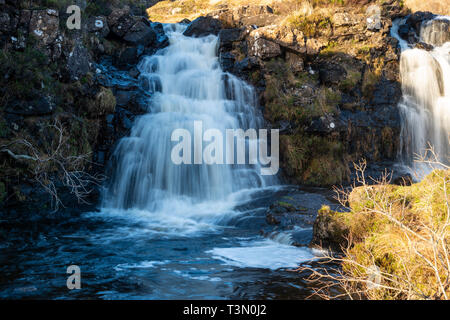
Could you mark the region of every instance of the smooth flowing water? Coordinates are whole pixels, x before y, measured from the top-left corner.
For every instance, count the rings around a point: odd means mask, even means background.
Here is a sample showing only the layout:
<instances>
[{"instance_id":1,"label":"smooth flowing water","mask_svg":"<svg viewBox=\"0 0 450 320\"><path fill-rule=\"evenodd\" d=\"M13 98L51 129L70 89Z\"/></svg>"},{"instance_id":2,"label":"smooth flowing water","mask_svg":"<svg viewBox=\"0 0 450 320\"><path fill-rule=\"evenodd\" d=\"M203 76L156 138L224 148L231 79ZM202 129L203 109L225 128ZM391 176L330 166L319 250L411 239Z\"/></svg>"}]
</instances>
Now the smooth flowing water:
<instances>
[{"instance_id":1,"label":"smooth flowing water","mask_svg":"<svg viewBox=\"0 0 450 320\"><path fill-rule=\"evenodd\" d=\"M400 65L403 98L399 105L402 121L401 139L402 143L400 153L404 162L421 172L427 173L431 169L419 164L413 165L411 161L420 156L424 156L428 147L433 147L439 161L449 163L450 150L450 42L444 42L446 29L435 27L441 25L432 20L422 24L420 39L424 43L435 46L433 50L429 51L412 47L398 36L398 25L405 21L396 22L392 30L393 36L400 40L400 44L402 51ZM447 17L438 17L434 20L447 20Z\"/></svg>"},{"instance_id":2,"label":"smooth flowing water","mask_svg":"<svg viewBox=\"0 0 450 320\"><path fill-rule=\"evenodd\" d=\"M182 35L185 25L166 25L166 31L170 39L170 45L152 56L146 57L139 64L141 86L152 95L149 105L149 113L135 120L130 136L119 141L112 160L113 173L105 192L100 211L71 216L62 222L53 220L6 227L9 233L1 248L0 257L4 262L0 268L0 298L59 298L143 299L268 298L300 299L308 297L312 292L309 286L298 273L287 270L315 258L315 252L307 248L292 245L307 245L311 239L313 222L317 211L323 204L330 204L323 190L307 191L277 185L276 177L262 176L259 165L175 165L171 160L171 151L174 144L171 140L172 131L183 127L194 135L193 120L202 121L203 127L216 129L259 128L262 124L253 87L220 69L217 56L217 37L189 38ZM298 220L295 225L274 227L266 224L266 212L271 204L286 195L298 198L305 211L292 218ZM66 268L70 265L79 265L82 275L82 289L69 291L66 286ZM247 145L258 142L249 140Z\"/></svg>"}]
</instances>

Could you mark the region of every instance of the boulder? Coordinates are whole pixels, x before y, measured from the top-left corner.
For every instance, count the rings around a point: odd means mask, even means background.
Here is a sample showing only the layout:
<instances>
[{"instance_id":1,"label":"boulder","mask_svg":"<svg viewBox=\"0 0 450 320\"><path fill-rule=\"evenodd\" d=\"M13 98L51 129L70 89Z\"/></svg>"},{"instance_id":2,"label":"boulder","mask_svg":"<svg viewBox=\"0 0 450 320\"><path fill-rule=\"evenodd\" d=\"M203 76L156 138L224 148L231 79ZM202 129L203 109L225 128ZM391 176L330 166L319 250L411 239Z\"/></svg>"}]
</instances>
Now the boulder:
<instances>
[{"instance_id":1,"label":"boulder","mask_svg":"<svg viewBox=\"0 0 450 320\"><path fill-rule=\"evenodd\" d=\"M281 50L280 46L276 43L262 38L259 38L254 41L251 44L249 54L250 52L250 55L258 57L264 60L273 58L278 56L281 55Z\"/></svg>"},{"instance_id":2,"label":"boulder","mask_svg":"<svg viewBox=\"0 0 450 320\"><path fill-rule=\"evenodd\" d=\"M336 27L357 25L363 21L364 17L362 14L354 14L343 12L339 12L334 14L332 18L333 24Z\"/></svg>"},{"instance_id":3,"label":"boulder","mask_svg":"<svg viewBox=\"0 0 450 320\"><path fill-rule=\"evenodd\" d=\"M155 22L151 23L151 27L152 27L156 34L156 44L153 46L157 49L163 48L169 45L169 40L165 32L162 24L158 22Z\"/></svg>"},{"instance_id":4,"label":"boulder","mask_svg":"<svg viewBox=\"0 0 450 320\"><path fill-rule=\"evenodd\" d=\"M46 45L52 44L57 38L59 34L59 15L58 11L51 9L45 10L32 10L29 26L29 32L40 41L41 44Z\"/></svg>"},{"instance_id":5,"label":"boulder","mask_svg":"<svg viewBox=\"0 0 450 320\"><path fill-rule=\"evenodd\" d=\"M306 47L304 38L304 34L299 30L295 28L291 28L286 26L270 25L262 28L258 28L250 32L249 37L251 39L256 39L263 38L271 41L276 43L280 46L287 48L294 51L298 53L306 53Z\"/></svg>"},{"instance_id":6,"label":"boulder","mask_svg":"<svg viewBox=\"0 0 450 320\"><path fill-rule=\"evenodd\" d=\"M193 37L191 36L198 37L206 36L211 34L218 35L222 27L222 23L218 20L211 17L199 17L190 23L183 35Z\"/></svg>"},{"instance_id":7,"label":"boulder","mask_svg":"<svg viewBox=\"0 0 450 320\"><path fill-rule=\"evenodd\" d=\"M111 13L108 17L108 24L113 34L120 38L124 37L127 32L133 27L136 22L134 18L130 14L129 9L125 8L125 9L116 10Z\"/></svg>"},{"instance_id":8,"label":"boulder","mask_svg":"<svg viewBox=\"0 0 450 320\"><path fill-rule=\"evenodd\" d=\"M347 237L349 233L349 229L347 225L342 221L337 213L332 211L328 206L324 206L323 208L319 210L317 218L313 226L313 238L310 245L314 247L318 246L322 248L331 249L336 251L340 251L342 247L345 247L347 243Z\"/></svg>"},{"instance_id":9,"label":"boulder","mask_svg":"<svg viewBox=\"0 0 450 320\"><path fill-rule=\"evenodd\" d=\"M342 81L346 79L347 75L345 68L340 65L335 63L326 62L319 64L319 77L322 83L326 85L339 85Z\"/></svg>"},{"instance_id":10,"label":"boulder","mask_svg":"<svg viewBox=\"0 0 450 320\"><path fill-rule=\"evenodd\" d=\"M309 38L306 42L306 53L309 55L315 55L319 53L321 49L327 46L328 42L325 42L327 41L321 39Z\"/></svg>"},{"instance_id":11,"label":"boulder","mask_svg":"<svg viewBox=\"0 0 450 320\"><path fill-rule=\"evenodd\" d=\"M128 68L138 63L139 58L141 55L141 48L137 47L127 47L122 50L115 55L113 59L114 65L120 68Z\"/></svg>"},{"instance_id":12,"label":"boulder","mask_svg":"<svg viewBox=\"0 0 450 320\"><path fill-rule=\"evenodd\" d=\"M105 37L109 34L110 30L108 25L107 18L104 16L96 16L98 17L93 17L89 18L87 25L87 31L91 33L95 33L101 37Z\"/></svg>"},{"instance_id":13,"label":"boulder","mask_svg":"<svg viewBox=\"0 0 450 320\"><path fill-rule=\"evenodd\" d=\"M149 24L143 21L138 21L128 30L123 39L129 43L133 45L139 45L148 46L154 44L157 39L156 33Z\"/></svg>"},{"instance_id":14,"label":"boulder","mask_svg":"<svg viewBox=\"0 0 450 320\"><path fill-rule=\"evenodd\" d=\"M233 28L229 29L224 29L220 30L219 35L219 37L220 47L224 47L231 48L231 46L233 42L237 42L243 40L244 36L244 34L243 29L237 28Z\"/></svg>"}]
</instances>

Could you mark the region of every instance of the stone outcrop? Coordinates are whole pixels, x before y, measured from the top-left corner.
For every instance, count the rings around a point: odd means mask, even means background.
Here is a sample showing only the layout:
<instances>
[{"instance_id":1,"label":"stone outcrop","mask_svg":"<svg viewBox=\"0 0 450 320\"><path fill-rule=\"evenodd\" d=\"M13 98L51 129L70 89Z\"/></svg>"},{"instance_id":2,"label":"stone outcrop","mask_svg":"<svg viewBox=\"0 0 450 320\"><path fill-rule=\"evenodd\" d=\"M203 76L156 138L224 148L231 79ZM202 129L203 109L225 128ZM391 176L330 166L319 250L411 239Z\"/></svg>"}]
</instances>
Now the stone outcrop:
<instances>
[{"instance_id":1,"label":"stone outcrop","mask_svg":"<svg viewBox=\"0 0 450 320\"><path fill-rule=\"evenodd\" d=\"M199 17L190 23L187 28L183 34L186 36L190 36L199 37L206 36L212 34L217 36L222 28L222 24L221 21L210 17Z\"/></svg>"},{"instance_id":2,"label":"stone outcrop","mask_svg":"<svg viewBox=\"0 0 450 320\"><path fill-rule=\"evenodd\" d=\"M280 150L283 173L290 182L315 185L329 185L350 182L351 162L364 157L372 162L395 159L399 144L400 120L397 104L401 96L401 87L399 83L399 58L398 41L389 35L393 17L401 16L403 12L392 3L385 3L386 9L378 20L374 16L363 14L365 8L337 7L330 9L319 8L305 16L292 15L282 21L275 14L271 23L247 25L242 21L249 16L244 13L240 19L236 14L237 9L225 9L210 15L223 22L225 28L220 32L220 61L224 69L249 81L257 88L264 115L270 126L281 130ZM274 11L265 9L264 14L269 15Z\"/></svg>"},{"instance_id":3,"label":"stone outcrop","mask_svg":"<svg viewBox=\"0 0 450 320\"><path fill-rule=\"evenodd\" d=\"M12 152L24 153L28 150L13 143L18 139L27 139L39 153L45 155L55 142L56 133L49 131L57 120L61 125L65 136L64 152L71 155L86 155L84 170L95 175L103 173L115 142L128 133L136 116L147 111L149 95L138 83L139 72L135 66L143 54L152 54L169 43L161 23L150 23L144 16L134 15L135 10L128 8L102 8L102 12L92 14L84 13L80 30L69 30L65 23L66 16L65 7L59 7L35 10L21 7L17 2L7 1L0 8L0 43L2 50L0 57L1 84L0 93L0 146L8 145ZM1 150L0 180L1 192L0 212L11 212L24 206L26 212L47 212L51 207L50 197L34 179L32 161L18 161ZM47 174L49 180L54 183L64 203L77 208L77 201L59 180L59 172L54 168L49 166ZM99 194L94 190L89 200L95 203Z\"/></svg>"}]
</instances>

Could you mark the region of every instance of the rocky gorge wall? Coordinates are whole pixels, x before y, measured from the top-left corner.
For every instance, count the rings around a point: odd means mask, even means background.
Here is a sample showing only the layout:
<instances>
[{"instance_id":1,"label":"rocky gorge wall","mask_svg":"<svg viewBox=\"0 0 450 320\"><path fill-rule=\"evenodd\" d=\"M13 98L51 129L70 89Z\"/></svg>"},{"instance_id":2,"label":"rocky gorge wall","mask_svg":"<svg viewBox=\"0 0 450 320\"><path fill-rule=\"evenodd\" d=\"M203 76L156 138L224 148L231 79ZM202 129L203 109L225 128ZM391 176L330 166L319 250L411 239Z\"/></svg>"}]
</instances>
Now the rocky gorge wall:
<instances>
[{"instance_id":1,"label":"rocky gorge wall","mask_svg":"<svg viewBox=\"0 0 450 320\"><path fill-rule=\"evenodd\" d=\"M398 41L389 35L393 19L407 14L398 1L380 1L378 22L368 23L371 14L366 1L361 4L342 6L319 6L306 13L283 14L282 8L275 10L267 6L249 6L232 10L226 9L210 13L210 17L220 20L225 28L219 34L221 43L220 58L224 68L246 79L258 88L265 118L271 126L281 130L281 165L288 180L292 183L323 186L350 182L351 162L364 158L371 162L395 160L399 144L400 121L397 104L401 97Z\"/></svg>"},{"instance_id":2,"label":"rocky gorge wall","mask_svg":"<svg viewBox=\"0 0 450 320\"><path fill-rule=\"evenodd\" d=\"M111 149L117 140L128 133L134 117L147 111L146 96L137 84L138 72L135 67L141 55L153 53L168 42L162 31L162 25L148 21L144 9L152 4L143 4L137 1L98 1L92 2L76 1L2 1L0 9L0 97L0 208L11 217L18 215L21 208L35 212L45 212L58 206L79 207L79 194L83 199L82 204L98 202L99 189ZM65 12L70 4L77 4L82 10L80 29L69 30L66 23L70 15Z\"/></svg>"}]
</instances>

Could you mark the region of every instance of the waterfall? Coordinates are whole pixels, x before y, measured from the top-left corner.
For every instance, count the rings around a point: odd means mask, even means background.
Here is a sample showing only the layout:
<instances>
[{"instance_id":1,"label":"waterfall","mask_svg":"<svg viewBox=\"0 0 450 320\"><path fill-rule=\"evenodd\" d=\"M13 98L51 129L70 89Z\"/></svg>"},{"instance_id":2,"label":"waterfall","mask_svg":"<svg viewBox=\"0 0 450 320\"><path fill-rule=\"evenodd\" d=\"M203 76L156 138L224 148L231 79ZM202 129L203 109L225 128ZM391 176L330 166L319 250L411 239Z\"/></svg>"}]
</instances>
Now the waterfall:
<instances>
[{"instance_id":1,"label":"waterfall","mask_svg":"<svg viewBox=\"0 0 450 320\"><path fill-rule=\"evenodd\" d=\"M420 41L435 47L432 51L415 48L411 48L406 41L402 40L398 35L398 25L404 21L394 23L391 34L399 40L402 51L400 65L400 70L403 96L399 106L402 119L401 140L401 146L400 155L409 166L416 155L424 155L430 144L433 147L441 162L448 164L450 153L450 42L443 42L449 37L444 28L437 27L447 17L438 17L434 20L428 21L421 26Z\"/></svg>"},{"instance_id":2,"label":"waterfall","mask_svg":"<svg viewBox=\"0 0 450 320\"><path fill-rule=\"evenodd\" d=\"M256 93L252 87L231 74L222 72L217 56L218 38L214 35L198 38L182 36L186 25L174 24L164 26L170 41L169 46L161 50L154 55L145 57L140 61L138 68L141 73L139 81L142 87L152 95L148 113L135 121L129 137L121 139L112 156L112 176L104 197L103 207L114 209L135 209L151 211L157 211L170 205L179 201L184 203L176 209L187 211L186 206L209 201L215 210L214 203L226 201L234 193L241 190L263 187L270 181L260 175L259 165L187 164L176 165L171 160L171 153L174 143L170 141L174 129L186 129L194 135L194 121L201 121L203 129L217 129L224 133L226 129L238 129L259 128L262 124L262 116L258 114ZM231 145L225 145L224 149L230 149ZM256 142L247 140L247 145ZM175 214L173 210L167 214Z\"/></svg>"}]
</instances>

